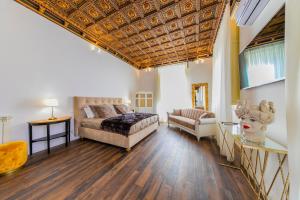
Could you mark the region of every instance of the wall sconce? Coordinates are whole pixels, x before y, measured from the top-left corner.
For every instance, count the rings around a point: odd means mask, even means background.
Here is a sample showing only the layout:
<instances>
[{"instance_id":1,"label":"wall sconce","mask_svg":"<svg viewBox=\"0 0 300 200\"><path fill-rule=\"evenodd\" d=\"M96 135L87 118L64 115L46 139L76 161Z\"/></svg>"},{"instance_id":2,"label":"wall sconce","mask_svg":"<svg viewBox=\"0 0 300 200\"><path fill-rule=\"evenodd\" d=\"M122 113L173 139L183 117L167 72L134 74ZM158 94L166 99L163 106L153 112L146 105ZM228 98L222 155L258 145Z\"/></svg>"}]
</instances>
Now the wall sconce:
<instances>
[{"instance_id":1,"label":"wall sconce","mask_svg":"<svg viewBox=\"0 0 300 200\"><path fill-rule=\"evenodd\" d=\"M203 63L204 63L204 59L200 58L197 58L195 61L196 64Z\"/></svg>"},{"instance_id":2,"label":"wall sconce","mask_svg":"<svg viewBox=\"0 0 300 200\"><path fill-rule=\"evenodd\" d=\"M90 48L92 51L96 50L96 46L91 44L90 47Z\"/></svg>"},{"instance_id":3,"label":"wall sconce","mask_svg":"<svg viewBox=\"0 0 300 200\"><path fill-rule=\"evenodd\" d=\"M148 67L144 69L146 72L151 72L152 70L152 68L150 67Z\"/></svg>"}]
</instances>

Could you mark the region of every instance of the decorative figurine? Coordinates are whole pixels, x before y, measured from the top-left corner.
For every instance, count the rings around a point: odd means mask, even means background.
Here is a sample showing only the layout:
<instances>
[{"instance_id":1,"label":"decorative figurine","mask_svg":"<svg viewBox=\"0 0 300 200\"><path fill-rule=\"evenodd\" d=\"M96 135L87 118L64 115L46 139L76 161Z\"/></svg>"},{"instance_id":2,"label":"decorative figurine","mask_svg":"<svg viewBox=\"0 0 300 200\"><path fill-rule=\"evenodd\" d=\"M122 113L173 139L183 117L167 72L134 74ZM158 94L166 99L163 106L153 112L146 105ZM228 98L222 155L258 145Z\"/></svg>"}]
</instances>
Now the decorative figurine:
<instances>
[{"instance_id":1,"label":"decorative figurine","mask_svg":"<svg viewBox=\"0 0 300 200\"><path fill-rule=\"evenodd\" d=\"M239 102L235 111L235 112L239 119L241 119L241 128L243 132L243 136L245 140L259 144L260 144L264 143L265 139L265 133L267 129L267 125L273 122L275 110L273 102L269 102L265 100L262 100L258 106L256 105L248 105L247 101Z\"/></svg>"}]
</instances>

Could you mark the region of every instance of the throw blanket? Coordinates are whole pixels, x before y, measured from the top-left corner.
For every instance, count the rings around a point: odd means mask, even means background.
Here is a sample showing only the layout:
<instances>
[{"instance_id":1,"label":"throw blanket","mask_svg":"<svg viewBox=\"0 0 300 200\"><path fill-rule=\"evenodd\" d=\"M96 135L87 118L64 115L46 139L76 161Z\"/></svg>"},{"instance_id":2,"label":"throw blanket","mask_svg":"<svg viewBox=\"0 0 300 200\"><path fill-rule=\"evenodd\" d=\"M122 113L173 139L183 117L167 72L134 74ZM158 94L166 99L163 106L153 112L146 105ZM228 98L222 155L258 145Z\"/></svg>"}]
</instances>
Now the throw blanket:
<instances>
[{"instance_id":1,"label":"throw blanket","mask_svg":"<svg viewBox=\"0 0 300 200\"><path fill-rule=\"evenodd\" d=\"M101 124L101 129L105 130L106 131L115 132L123 135L128 136L131 126L132 126L142 120L153 116L157 114L141 113L128 113L120 116L113 117L103 120Z\"/></svg>"}]
</instances>

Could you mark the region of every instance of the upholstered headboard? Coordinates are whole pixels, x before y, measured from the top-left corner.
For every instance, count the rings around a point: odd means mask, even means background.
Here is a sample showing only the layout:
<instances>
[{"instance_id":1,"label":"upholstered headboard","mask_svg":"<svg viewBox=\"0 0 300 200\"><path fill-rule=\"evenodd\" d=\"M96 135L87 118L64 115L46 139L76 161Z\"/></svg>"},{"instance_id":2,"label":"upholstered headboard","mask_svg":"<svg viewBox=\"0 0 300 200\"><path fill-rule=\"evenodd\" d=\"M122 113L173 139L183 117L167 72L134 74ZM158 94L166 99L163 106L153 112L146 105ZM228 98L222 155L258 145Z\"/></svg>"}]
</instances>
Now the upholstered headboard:
<instances>
[{"instance_id":1,"label":"upholstered headboard","mask_svg":"<svg viewBox=\"0 0 300 200\"><path fill-rule=\"evenodd\" d=\"M92 105L111 104L109 105L118 104L122 104L122 98L115 98L97 97L77 97L77 96L73 98L74 114L74 131L75 135L78 135L78 129L80 126L81 122L84 117L82 111L85 105Z\"/></svg>"}]
</instances>

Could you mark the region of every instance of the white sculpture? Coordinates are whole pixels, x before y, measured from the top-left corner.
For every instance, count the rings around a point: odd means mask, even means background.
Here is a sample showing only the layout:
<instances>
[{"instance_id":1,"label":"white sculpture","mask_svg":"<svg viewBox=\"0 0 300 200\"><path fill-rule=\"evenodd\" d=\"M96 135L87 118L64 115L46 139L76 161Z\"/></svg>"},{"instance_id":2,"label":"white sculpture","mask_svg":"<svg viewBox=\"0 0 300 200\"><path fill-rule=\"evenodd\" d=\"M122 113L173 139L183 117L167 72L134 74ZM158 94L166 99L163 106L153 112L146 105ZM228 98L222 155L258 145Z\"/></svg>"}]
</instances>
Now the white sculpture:
<instances>
[{"instance_id":1,"label":"white sculpture","mask_svg":"<svg viewBox=\"0 0 300 200\"><path fill-rule=\"evenodd\" d=\"M243 133L244 139L245 139L251 142L258 143L263 143L265 139L265 132L267 129L267 125L273 122L275 110L273 102L269 102L265 100L262 100L258 106L256 105L248 105L247 101L239 102L235 111L235 112L239 119L241 119L241 126Z\"/></svg>"}]
</instances>

